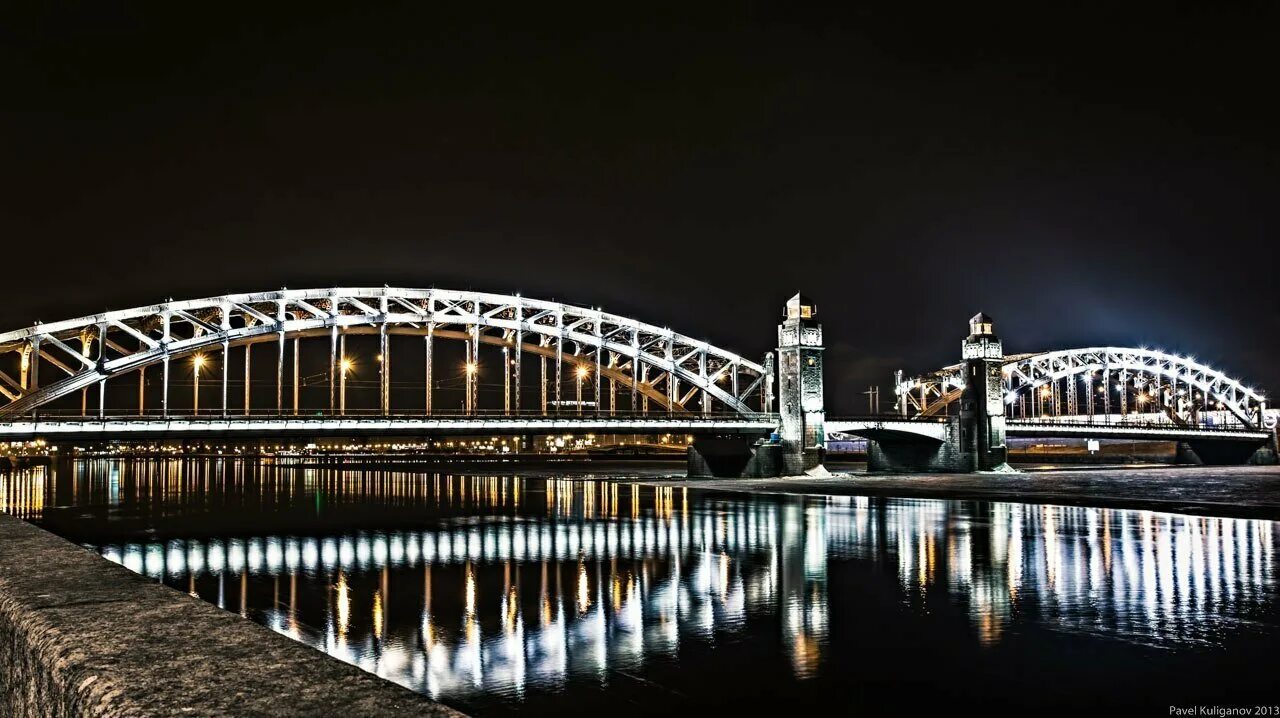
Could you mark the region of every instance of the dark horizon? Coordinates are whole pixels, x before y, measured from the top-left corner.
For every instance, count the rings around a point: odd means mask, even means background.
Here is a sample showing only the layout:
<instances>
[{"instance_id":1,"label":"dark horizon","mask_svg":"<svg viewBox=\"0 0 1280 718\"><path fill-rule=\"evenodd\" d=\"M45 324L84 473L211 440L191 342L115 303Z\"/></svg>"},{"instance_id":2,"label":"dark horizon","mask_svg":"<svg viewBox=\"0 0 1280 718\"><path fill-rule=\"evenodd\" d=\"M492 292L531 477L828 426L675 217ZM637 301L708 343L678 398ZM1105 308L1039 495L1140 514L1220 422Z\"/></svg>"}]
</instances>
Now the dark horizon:
<instances>
[{"instance_id":1,"label":"dark horizon","mask_svg":"<svg viewBox=\"0 0 1280 718\"><path fill-rule=\"evenodd\" d=\"M828 407L836 413L864 408L867 384L878 384L887 405L894 368L917 374L957 361L967 318L980 310L993 315L1008 353L1096 345L1151 346L1194 357L1267 391L1280 386L1280 316L1275 295L1277 160L1269 33L1278 18L1271 7L1130 10L1068 15L1041 10L985 17L958 8L925 18L889 10L807 11L727 4L632 16L619 9L561 17L526 9L433 10L406 3L345 10L275 6L215 17L161 4L74 3L12 11L0 30L0 63L5 69L3 233L10 253L0 303L0 331L160 301L285 287L394 285L482 289L598 307L692 335L755 359L771 347L783 302L798 290L815 299L826 330Z\"/></svg>"}]
</instances>

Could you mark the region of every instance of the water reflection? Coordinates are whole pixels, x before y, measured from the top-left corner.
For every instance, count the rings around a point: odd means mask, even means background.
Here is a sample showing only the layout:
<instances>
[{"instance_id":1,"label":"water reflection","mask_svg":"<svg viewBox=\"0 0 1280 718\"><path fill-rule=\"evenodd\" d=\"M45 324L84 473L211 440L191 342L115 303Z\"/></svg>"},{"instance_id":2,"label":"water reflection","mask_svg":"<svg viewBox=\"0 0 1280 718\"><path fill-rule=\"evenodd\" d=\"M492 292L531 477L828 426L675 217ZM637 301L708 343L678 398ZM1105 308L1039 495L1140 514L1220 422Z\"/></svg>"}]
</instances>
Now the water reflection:
<instances>
[{"instance_id":1,"label":"water reflection","mask_svg":"<svg viewBox=\"0 0 1280 718\"><path fill-rule=\"evenodd\" d=\"M182 535L171 526L169 540L88 541L107 558L248 617L371 672L446 701L484 695L519 702L531 691L557 691L580 679L604 685L612 675L643 675L648 667L673 663L693 645L708 646L730 661L741 637L774 636L792 681L809 682L860 647L832 640L830 622L867 583L891 585L901 609L916 615L963 610L975 646L995 647L1019 624L1166 649L1220 645L1240 630L1274 631L1276 525L1269 521L1184 516L1152 512L1003 503L827 497L794 498L705 496L685 489L644 487L607 481L300 469L247 474L244 468L229 470L236 494L203 473L165 467L143 471L126 463L77 472L75 495L121 508L146 504L151 526L213 510L283 511L297 505L326 518L346 502L383 509L407 505L416 510L416 527L264 531L256 535ZM0 479L0 509L39 519L55 492L44 472L35 471ZM1245 625L1261 614L1263 629Z\"/></svg>"}]
</instances>

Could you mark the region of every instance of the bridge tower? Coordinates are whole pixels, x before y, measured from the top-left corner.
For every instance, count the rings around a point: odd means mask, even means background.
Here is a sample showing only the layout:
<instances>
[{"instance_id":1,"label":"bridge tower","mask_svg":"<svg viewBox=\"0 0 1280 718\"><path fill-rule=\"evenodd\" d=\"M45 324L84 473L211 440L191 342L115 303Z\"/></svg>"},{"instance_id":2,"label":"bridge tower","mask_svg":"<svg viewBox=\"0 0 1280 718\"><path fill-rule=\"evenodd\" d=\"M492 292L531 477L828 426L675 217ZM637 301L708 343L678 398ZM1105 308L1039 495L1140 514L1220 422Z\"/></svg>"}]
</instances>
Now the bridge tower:
<instances>
[{"instance_id":1,"label":"bridge tower","mask_svg":"<svg viewBox=\"0 0 1280 718\"><path fill-rule=\"evenodd\" d=\"M960 438L961 453L972 455L972 470L983 471L1008 470L1005 423L1003 370L1004 358L1002 344L994 331L992 318L980 312L969 320L969 334L961 344L965 378L961 398L960 423Z\"/></svg>"},{"instance_id":2,"label":"bridge tower","mask_svg":"<svg viewBox=\"0 0 1280 718\"><path fill-rule=\"evenodd\" d=\"M783 457L784 471L788 474L797 474L821 466L825 452L825 416L823 386L823 345L822 328L816 317L816 304L797 293L785 305L783 322L778 327L778 356L779 410L781 417L782 437L787 446Z\"/></svg>"}]
</instances>

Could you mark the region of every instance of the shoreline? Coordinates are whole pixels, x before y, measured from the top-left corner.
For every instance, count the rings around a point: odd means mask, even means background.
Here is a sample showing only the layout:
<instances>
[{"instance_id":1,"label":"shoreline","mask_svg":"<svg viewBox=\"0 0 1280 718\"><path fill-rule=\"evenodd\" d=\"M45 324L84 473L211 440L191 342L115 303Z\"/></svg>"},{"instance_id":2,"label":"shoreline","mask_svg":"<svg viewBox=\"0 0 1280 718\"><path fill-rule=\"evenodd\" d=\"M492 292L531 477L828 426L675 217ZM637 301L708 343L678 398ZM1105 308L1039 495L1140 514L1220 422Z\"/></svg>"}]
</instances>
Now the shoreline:
<instances>
[{"instance_id":1,"label":"shoreline","mask_svg":"<svg viewBox=\"0 0 1280 718\"><path fill-rule=\"evenodd\" d=\"M1172 467L1057 469L1050 471L1023 471L1016 474L896 474L836 473L821 477L802 476L759 479L703 479L647 477L629 477L616 479L623 483L660 487L687 487L713 493L800 496L865 496L875 498L890 498L1009 502L1136 510L1235 518L1280 520L1280 466L1242 466L1222 467L1186 466Z\"/></svg>"}]
</instances>

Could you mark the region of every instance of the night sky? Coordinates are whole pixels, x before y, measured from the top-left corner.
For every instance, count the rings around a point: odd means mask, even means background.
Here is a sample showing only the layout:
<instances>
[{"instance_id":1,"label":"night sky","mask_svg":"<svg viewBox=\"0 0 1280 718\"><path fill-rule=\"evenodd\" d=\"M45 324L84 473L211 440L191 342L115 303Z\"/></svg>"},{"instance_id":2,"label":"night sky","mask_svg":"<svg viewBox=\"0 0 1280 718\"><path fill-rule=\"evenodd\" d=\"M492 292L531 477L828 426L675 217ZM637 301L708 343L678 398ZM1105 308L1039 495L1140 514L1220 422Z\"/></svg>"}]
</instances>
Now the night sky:
<instances>
[{"instance_id":1,"label":"night sky","mask_svg":"<svg viewBox=\"0 0 1280 718\"><path fill-rule=\"evenodd\" d=\"M916 373L957 361L967 318L980 309L994 316L1008 352L1108 343L1155 346L1191 354L1273 392L1280 391L1280 318L1276 291L1277 147L1275 4L1235 10L1167 3L1122 12L1035 8L983 17L968 3L942 13L921 5L843 14L754 4L608 4L561 11L464 3L446 11L419 3L337 11L272 3L193 9L195 4L92 2L4 11L0 18L0 190L0 231L5 247L0 330L174 298L332 284L434 286L512 292L594 306L672 328L756 358L772 346L783 301L798 290L816 299L826 328L828 403L836 412L864 409L867 384L889 385L892 369Z\"/></svg>"}]
</instances>

